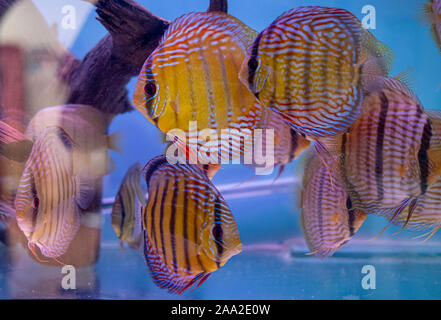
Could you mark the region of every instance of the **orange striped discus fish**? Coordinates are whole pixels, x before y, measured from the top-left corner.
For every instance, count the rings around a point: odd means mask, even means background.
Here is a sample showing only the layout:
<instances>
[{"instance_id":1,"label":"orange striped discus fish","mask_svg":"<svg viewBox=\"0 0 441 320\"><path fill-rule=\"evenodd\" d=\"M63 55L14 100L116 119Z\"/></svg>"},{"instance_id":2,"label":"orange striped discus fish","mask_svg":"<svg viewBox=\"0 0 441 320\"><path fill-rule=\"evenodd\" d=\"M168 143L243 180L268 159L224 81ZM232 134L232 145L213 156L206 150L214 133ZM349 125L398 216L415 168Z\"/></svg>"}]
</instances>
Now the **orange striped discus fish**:
<instances>
[{"instance_id":1,"label":"orange striped discus fish","mask_svg":"<svg viewBox=\"0 0 441 320\"><path fill-rule=\"evenodd\" d=\"M141 165L137 162L129 168L123 179L123 180L116 196L111 215L111 220L113 229L118 237L121 241L121 243L126 242L133 248L138 248L141 241L142 233L141 211L140 209L142 205L146 206L145 193L141 186Z\"/></svg>"},{"instance_id":2,"label":"orange striped discus fish","mask_svg":"<svg viewBox=\"0 0 441 320\"><path fill-rule=\"evenodd\" d=\"M364 102L366 108L348 132L342 135L339 148L341 155L340 168L342 176L355 208L361 208L365 213L384 215L392 221L401 213L406 206L414 207L418 198L425 193L441 174L441 145L439 137L431 121L414 95L409 94L410 90L398 81L394 79L388 79L384 84L384 88L365 97Z\"/></svg>"},{"instance_id":3,"label":"orange striped discus fish","mask_svg":"<svg viewBox=\"0 0 441 320\"><path fill-rule=\"evenodd\" d=\"M180 129L184 131L186 139L196 139L190 132L190 121L197 121L197 129L194 134L198 134L204 129L211 129L221 138L221 129L231 129L232 142L220 143L215 146L223 159L236 158L242 153L244 146L240 142L240 135L235 132L242 129L247 140L251 134L244 131L262 127L265 120L264 111L258 100L239 79L239 72L246 50L256 33L234 17L222 12L188 13L175 20L169 27L158 46L146 60L138 79L133 100L135 107L153 124L166 134L173 129ZM183 139L174 135L177 143L183 148ZM203 147L205 141L199 139L197 146ZM190 150L194 157L196 150ZM188 159L193 156L187 154Z\"/></svg>"},{"instance_id":4,"label":"orange striped discus fish","mask_svg":"<svg viewBox=\"0 0 441 320\"><path fill-rule=\"evenodd\" d=\"M428 0L431 3L423 4L423 20L428 23L431 24L431 28L430 32L432 37L440 52L441 52L441 0Z\"/></svg>"},{"instance_id":5,"label":"orange striped discus fish","mask_svg":"<svg viewBox=\"0 0 441 320\"><path fill-rule=\"evenodd\" d=\"M308 247L312 253L321 258L330 256L352 238L364 221L367 215L361 211L352 207L352 202L345 190L344 185L338 174L338 170L331 170L333 184L329 178L329 172L316 153L308 159L303 181L302 200L302 211L299 217L301 227Z\"/></svg>"},{"instance_id":6,"label":"orange striped discus fish","mask_svg":"<svg viewBox=\"0 0 441 320\"><path fill-rule=\"evenodd\" d=\"M389 50L374 39L372 35L364 30L359 20L349 12L343 9L312 6L290 9L280 16L258 35L248 50L247 58L243 63L240 78L256 94L263 105L279 112L299 132L313 138L335 135L345 131L353 123L360 111L362 95L362 73L384 75L388 70ZM364 63L369 61L369 68L363 68Z\"/></svg>"},{"instance_id":7,"label":"orange striped discus fish","mask_svg":"<svg viewBox=\"0 0 441 320\"><path fill-rule=\"evenodd\" d=\"M80 208L84 209L88 207L93 198L93 194L89 188L88 184L83 184L79 177L75 177L72 173L73 169L72 156L74 145L70 137L60 127L48 127L35 141L30 155L20 181L15 200L16 215L18 225L28 239L28 246L33 253L35 244L45 257L56 258L65 253L80 226Z\"/></svg>"},{"instance_id":8,"label":"orange striped discus fish","mask_svg":"<svg viewBox=\"0 0 441 320\"><path fill-rule=\"evenodd\" d=\"M147 206L143 207L143 223L145 239L145 256L155 284L172 292L180 294L195 284L199 285L207 279L211 273L219 269L233 256L241 252L241 243L235 220L228 206L222 196L201 169L195 165L168 164L165 156L158 156L150 161L144 170L145 177L148 188L148 201Z\"/></svg>"}]
</instances>

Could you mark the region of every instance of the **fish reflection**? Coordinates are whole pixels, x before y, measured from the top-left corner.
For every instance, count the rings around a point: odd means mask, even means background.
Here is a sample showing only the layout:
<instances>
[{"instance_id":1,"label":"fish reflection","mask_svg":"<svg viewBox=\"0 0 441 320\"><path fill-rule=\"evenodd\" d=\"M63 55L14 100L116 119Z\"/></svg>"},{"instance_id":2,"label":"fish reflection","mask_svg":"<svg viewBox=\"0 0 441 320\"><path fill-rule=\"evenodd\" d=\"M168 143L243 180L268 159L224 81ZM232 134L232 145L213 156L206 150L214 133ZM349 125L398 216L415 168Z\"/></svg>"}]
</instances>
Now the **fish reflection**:
<instances>
[{"instance_id":1,"label":"fish reflection","mask_svg":"<svg viewBox=\"0 0 441 320\"><path fill-rule=\"evenodd\" d=\"M309 155L304 175L301 202L302 211L299 218L302 229L307 245L311 252L317 256L323 258L331 255L347 242L357 231L365 220L366 216L361 210L354 209L351 201L338 174L338 170L334 168L330 170L332 176L332 180L329 179L329 172L316 153ZM335 165L339 165L336 161Z\"/></svg>"},{"instance_id":2,"label":"fish reflection","mask_svg":"<svg viewBox=\"0 0 441 320\"><path fill-rule=\"evenodd\" d=\"M145 192L141 186L141 165L136 163L130 167L124 177L115 199L115 202L112 209L111 218L113 230L121 241L121 243L126 242L133 248L138 248L140 244L142 236L141 207L146 205Z\"/></svg>"},{"instance_id":3,"label":"fish reflection","mask_svg":"<svg viewBox=\"0 0 441 320\"><path fill-rule=\"evenodd\" d=\"M116 135L109 136L104 132L113 116L104 114L90 106L82 105L62 105L43 109L35 115L28 125L26 136L34 142L29 158L26 163L18 188L15 202L17 222L27 239L29 248L37 258L34 247L38 247L44 256L55 259L65 253L78 230L80 226L81 213L88 210L95 198L100 196L97 192L101 192L98 186L102 177L112 171L113 164L107 149L117 149Z\"/></svg>"},{"instance_id":4,"label":"fish reflection","mask_svg":"<svg viewBox=\"0 0 441 320\"><path fill-rule=\"evenodd\" d=\"M38 247L45 257L56 258L65 252L77 231L80 225L80 207L84 209L88 207L94 195L85 183L81 182L81 177L73 175L73 159L72 155L74 144L70 136L62 129L58 127L47 127L35 141L29 158L19 184L15 201L17 223L28 240L28 246L34 253L34 246Z\"/></svg>"},{"instance_id":5,"label":"fish reflection","mask_svg":"<svg viewBox=\"0 0 441 320\"><path fill-rule=\"evenodd\" d=\"M228 206L222 196L201 169L195 165L168 164L165 156L158 156L150 161L144 170L149 195L147 204L143 209L143 223L145 238L145 256L155 284L170 291L180 294L198 282L198 286L207 279L211 273L223 266L231 257L241 252L241 243L235 220Z\"/></svg>"}]
</instances>

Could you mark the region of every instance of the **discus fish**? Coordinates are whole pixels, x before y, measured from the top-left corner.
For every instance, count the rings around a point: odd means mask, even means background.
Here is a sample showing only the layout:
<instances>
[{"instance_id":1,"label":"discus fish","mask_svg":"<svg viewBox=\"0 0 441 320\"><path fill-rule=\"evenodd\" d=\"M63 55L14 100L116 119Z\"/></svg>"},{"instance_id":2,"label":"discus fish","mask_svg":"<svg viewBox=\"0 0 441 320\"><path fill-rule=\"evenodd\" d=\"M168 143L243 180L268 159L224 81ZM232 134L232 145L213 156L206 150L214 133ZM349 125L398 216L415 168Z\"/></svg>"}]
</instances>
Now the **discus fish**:
<instances>
[{"instance_id":1,"label":"discus fish","mask_svg":"<svg viewBox=\"0 0 441 320\"><path fill-rule=\"evenodd\" d=\"M138 248L141 240L142 232L141 212L140 207L146 205L145 194L141 186L141 167L139 163L135 163L128 170L123 179L120 187L116 196L111 215L112 226L117 236L121 240L121 244L126 241L130 247Z\"/></svg>"},{"instance_id":2,"label":"discus fish","mask_svg":"<svg viewBox=\"0 0 441 320\"><path fill-rule=\"evenodd\" d=\"M144 170L144 174L148 188L148 199L147 206L143 207L143 222L145 241L145 257L154 281L158 286L180 294L197 282L198 286L208 278L210 274L220 268L233 256L241 252L241 244L235 220L228 206L222 196L210 181L203 171L197 165L168 164L165 156L158 156L150 161Z\"/></svg>"},{"instance_id":3,"label":"discus fish","mask_svg":"<svg viewBox=\"0 0 441 320\"><path fill-rule=\"evenodd\" d=\"M365 220L366 216L362 211L352 207L352 203L350 198L345 190L343 183L338 175L338 170L331 170L333 180L333 184L330 183L328 171L316 153L311 155L308 160L303 180L302 201L302 211L299 217L300 223L307 245L311 252L320 258L324 258L330 256L348 241L349 241Z\"/></svg>"},{"instance_id":4,"label":"discus fish","mask_svg":"<svg viewBox=\"0 0 441 320\"><path fill-rule=\"evenodd\" d=\"M32 141L26 138L23 133L3 121L0 121L0 155L4 156L11 160L22 162L26 161L32 147Z\"/></svg>"},{"instance_id":5,"label":"discus fish","mask_svg":"<svg viewBox=\"0 0 441 320\"><path fill-rule=\"evenodd\" d=\"M108 174L113 170L115 166L108 152L108 149L119 152L119 133L108 135L106 131L114 115L107 114L91 106L83 105L64 105L44 108L37 113L32 119L25 134L28 138L33 140L37 137L48 127L56 126L62 128L73 140L76 147L73 151L73 173L78 174L86 172L89 177L100 178Z\"/></svg>"},{"instance_id":6,"label":"discus fish","mask_svg":"<svg viewBox=\"0 0 441 320\"><path fill-rule=\"evenodd\" d=\"M423 21L431 24L431 28L430 32L432 37L440 52L441 52L441 0L429 0L430 3L423 4Z\"/></svg>"},{"instance_id":7,"label":"discus fish","mask_svg":"<svg viewBox=\"0 0 441 320\"><path fill-rule=\"evenodd\" d=\"M246 49L257 33L235 18L223 12L189 13L175 20L168 28L158 46L146 60L138 79L132 103L146 118L163 132L172 136L181 150L185 148L187 158L194 161L197 153L196 147L203 148L205 144L199 134L205 129L212 129L214 134L221 138L222 129L228 130L232 140L224 139L209 150L215 149L222 159L236 158L243 153L244 145L241 141L241 137L248 139L251 135L250 130L264 127L265 117L264 109L256 98L239 79L239 73ZM186 139L197 139L195 146L186 148L185 143ZM172 128L184 131L182 136L171 132ZM192 130L190 122L197 122L197 128Z\"/></svg>"},{"instance_id":8,"label":"discus fish","mask_svg":"<svg viewBox=\"0 0 441 320\"><path fill-rule=\"evenodd\" d=\"M348 132L343 134L338 148L341 153L340 168L343 180L354 206L369 214L376 214L383 215L392 221L408 206L414 207L418 197L422 196L441 174L441 146L440 139L429 116L425 113L417 97L409 93L409 89L397 80L389 79L384 84L384 88L365 97L364 102L366 108Z\"/></svg>"},{"instance_id":9,"label":"discus fish","mask_svg":"<svg viewBox=\"0 0 441 320\"><path fill-rule=\"evenodd\" d=\"M360 112L364 81L369 83L375 80L374 75L386 75L390 69L391 51L375 39L368 31L364 30L359 20L349 12L343 9L311 6L292 9L282 14L258 35L248 50L247 57L243 63L240 75L241 80L256 94L263 105L280 113L299 132L312 139L339 134L350 127Z\"/></svg>"},{"instance_id":10,"label":"discus fish","mask_svg":"<svg viewBox=\"0 0 441 320\"><path fill-rule=\"evenodd\" d=\"M80 226L80 208L85 209L89 206L94 196L94 192L90 187L88 177L73 176L73 155L74 143L68 134L59 127L48 127L36 138L29 158L27 162L19 184L15 200L16 216L18 225L28 239L28 247L34 253L35 246L39 247L42 254L47 257L55 259L65 253Z\"/></svg>"}]
</instances>

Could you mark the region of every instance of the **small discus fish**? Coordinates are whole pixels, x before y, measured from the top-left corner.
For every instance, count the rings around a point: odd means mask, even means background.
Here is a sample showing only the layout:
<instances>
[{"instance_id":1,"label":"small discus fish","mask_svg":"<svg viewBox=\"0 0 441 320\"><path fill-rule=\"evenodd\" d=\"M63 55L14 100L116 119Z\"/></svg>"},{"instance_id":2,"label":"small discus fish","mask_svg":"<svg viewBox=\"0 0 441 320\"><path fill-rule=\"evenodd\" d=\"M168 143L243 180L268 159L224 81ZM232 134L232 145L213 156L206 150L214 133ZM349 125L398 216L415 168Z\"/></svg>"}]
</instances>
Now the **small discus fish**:
<instances>
[{"instance_id":1,"label":"small discus fish","mask_svg":"<svg viewBox=\"0 0 441 320\"><path fill-rule=\"evenodd\" d=\"M158 46L146 60L138 79L132 103L146 118L163 132L172 136L181 150L185 148L187 158L193 160L200 148L207 147L201 133L208 130L219 137L216 145L209 147L217 151L218 159L234 159L243 154L245 143L241 143L241 137L250 138L252 129L263 128L266 120L265 110L254 95L239 79L239 72L247 48L257 33L232 16L221 12L208 12L206 13L188 13L171 23ZM184 140L196 139L195 145L188 148ZM186 135L182 137L173 133L173 129L180 129ZM232 141L219 138L226 133L228 129ZM197 123L193 131L191 123ZM197 160L201 160L198 155Z\"/></svg>"},{"instance_id":2,"label":"small discus fish","mask_svg":"<svg viewBox=\"0 0 441 320\"><path fill-rule=\"evenodd\" d=\"M255 93L262 104L280 113L299 132L311 138L330 136L346 131L352 124L360 112L362 97L364 73L371 75L384 75L389 70L385 63L390 60L390 52L370 35L355 16L344 9L313 6L293 8L282 14L258 35L248 50L247 58L243 63L240 75L242 81ZM369 68L364 67L369 61Z\"/></svg>"},{"instance_id":3,"label":"small discus fish","mask_svg":"<svg viewBox=\"0 0 441 320\"><path fill-rule=\"evenodd\" d=\"M62 129L58 127L47 127L36 139L20 181L15 200L16 216L18 225L28 239L28 246L33 252L35 244L44 256L51 258L56 258L65 253L80 226L80 208L85 209L89 206L94 196L93 191L88 183L83 183L88 181L87 176L84 181L78 176L73 176L73 142L69 135Z\"/></svg>"},{"instance_id":4,"label":"small discus fish","mask_svg":"<svg viewBox=\"0 0 441 320\"><path fill-rule=\"evenodd\" d=\"M141 165L137 162L130 167L124 177L115 199L111 215L112 226L117 236L122 242L127 242L131 248L138 248L141 242L142 232L141 212L140 207L146 205L145 193L141 186Z\"/></svg>"},{"instance_id":5,"label":"small discus fish","mask_svg":"<svg viewBox=\"0 0 441 320\"><path fill-rule=\"evenodd\" d=\"M200 168L195 165L169 164L165 156L159 156L150 161L143 171L148 188L148 200L142 214L145 240L145 256L155 284L172 292L180 294L195 284L199 285L209 277L211 273L219 269L233 256L241 252L242 248L236 223L232 214L223 197Z\"/></svg>"},{"instance_id":6,"label":"small discus fish","mask_svg":"<svg viewBox=\"0 0 441 320\"><path fill-rule=\"evenodd\" d=\"M307 245L311 252L318 257L323 258L330 256L348 241L349 241L365 220L366 216L361 210L353 209L351 201L338 174L338 170L331 170L333 184L329 179L329 172L316 153L309 156L303 180L302 202L302 211L299 217L300 223Z\"/></svg>"}]
</instances>

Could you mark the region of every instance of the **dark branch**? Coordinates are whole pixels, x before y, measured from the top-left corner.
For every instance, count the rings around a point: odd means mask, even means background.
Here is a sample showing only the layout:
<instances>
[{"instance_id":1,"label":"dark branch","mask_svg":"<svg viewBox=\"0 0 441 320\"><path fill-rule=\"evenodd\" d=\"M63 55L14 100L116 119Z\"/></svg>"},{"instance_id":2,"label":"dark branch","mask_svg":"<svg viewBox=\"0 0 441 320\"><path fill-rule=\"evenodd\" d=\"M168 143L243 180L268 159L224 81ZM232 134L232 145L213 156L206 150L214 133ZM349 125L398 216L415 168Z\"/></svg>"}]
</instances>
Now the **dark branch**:
<instances>
[{"instance_id":1,"label":"dark branch","mask_svg":"<svg viewBox=\"0 0 441 320\"><path fill-rule=\"evenodd\" d=\"M69 73L68 79L71 90L67 103L80 103L93 105L103 111L117 114L131 110L131 104L127 96L126 86L130 79L138 74L143 63L157 45L162 35L168 26L169 22L156 16L132 0L100 0L96 2L98 19L109 32L85 57L76 67L74 71Z\"/></svg>"},{"instance_id":2,"label":"dark branch","mask_svg":"<svg viewBox=\"0 0 441 320\"><path fill-rule=\"evenodd\" d=\"M208 10L206 11L217 11L228 12L228 1L226 0L210 0L210 4Z\"/></svg>"},{"instance_id":3,"label":"dark branch","mask_svg":"<svg viewBox=\"0 0 441 320\"><path fill-rule=\"evenodd\" d=\"M16 1L18 0L4 0L0 1L0 20L6 12Z\"/></svg>"}]
</instances>

